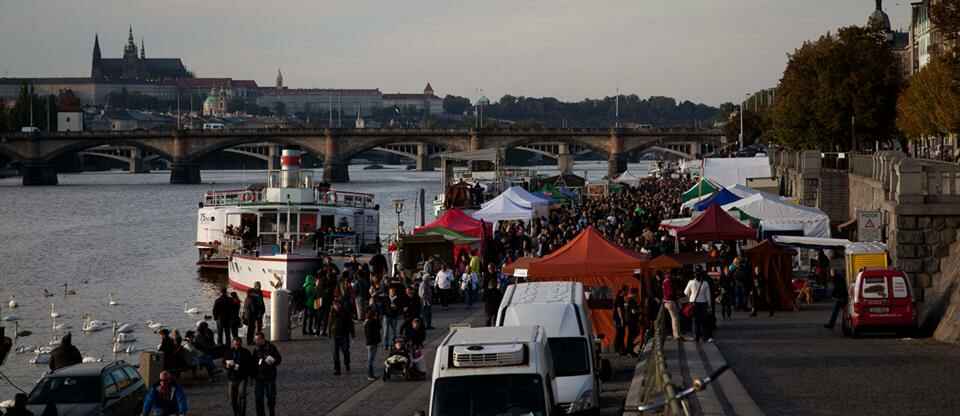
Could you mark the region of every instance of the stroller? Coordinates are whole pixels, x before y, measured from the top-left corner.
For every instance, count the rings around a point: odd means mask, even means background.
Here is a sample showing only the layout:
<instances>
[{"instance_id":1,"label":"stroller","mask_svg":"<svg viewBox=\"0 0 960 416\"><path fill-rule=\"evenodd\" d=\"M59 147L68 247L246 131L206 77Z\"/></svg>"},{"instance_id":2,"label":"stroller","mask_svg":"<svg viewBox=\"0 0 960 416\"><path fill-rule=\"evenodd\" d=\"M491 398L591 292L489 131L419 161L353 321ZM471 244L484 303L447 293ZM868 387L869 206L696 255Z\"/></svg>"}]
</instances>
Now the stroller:
<instances>
[{"instance_id":1,"label":"stroller","mask_svg":"<svg viewBox=\"0 0 960 416\"><path fill-rule=\"evenodd\" d=\"M423 367L423 355L421 349L415 349L404 337L398 337L394 339L394 344L384 362L384 369L383 380L388 381L392 375L401 375L406 380L421 380L425 378L425 370Z\"/></svg>"}]
</instances>

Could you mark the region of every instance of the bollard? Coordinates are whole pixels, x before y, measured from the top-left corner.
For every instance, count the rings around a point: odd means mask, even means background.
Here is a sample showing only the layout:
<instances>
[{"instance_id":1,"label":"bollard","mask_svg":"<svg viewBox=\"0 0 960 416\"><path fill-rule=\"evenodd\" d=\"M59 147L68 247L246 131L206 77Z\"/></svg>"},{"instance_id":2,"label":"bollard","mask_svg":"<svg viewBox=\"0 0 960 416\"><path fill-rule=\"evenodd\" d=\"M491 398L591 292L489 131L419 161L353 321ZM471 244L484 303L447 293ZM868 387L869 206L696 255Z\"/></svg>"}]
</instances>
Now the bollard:
<instances>
[{"instance_id":1,"label":"bollard","mask_svg":"<svg viewBox=\"0 0 960 416\"><path fill-rule=\"evenodd\" d=\"M271 296L270 323L270 339L272 342L281 341L286 341L290 339L289 299L290 293L287 289L278 289L273 291Z\"/></svg>"}]
</instances>

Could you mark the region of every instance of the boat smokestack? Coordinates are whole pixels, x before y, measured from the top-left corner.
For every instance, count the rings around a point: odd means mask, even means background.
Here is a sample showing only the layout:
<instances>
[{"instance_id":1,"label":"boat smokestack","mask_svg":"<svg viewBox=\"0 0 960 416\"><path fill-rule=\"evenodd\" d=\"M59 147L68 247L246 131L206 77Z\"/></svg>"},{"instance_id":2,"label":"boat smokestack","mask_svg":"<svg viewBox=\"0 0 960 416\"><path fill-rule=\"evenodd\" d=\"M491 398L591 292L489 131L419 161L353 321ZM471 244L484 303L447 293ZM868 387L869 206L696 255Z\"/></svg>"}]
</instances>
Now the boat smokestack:
<instances>
[{"instance_id":1,"label":"boat smokestack","mask_svg":"<svg viewBox=\"0 0 960 416\"><path fill-rule=\"evenodd\" d=\"M282 150L281 163L281 187L286 188L292 188L299 187L299 179L301 158L302 152L298 150L286 149Z\"/></svg>"}]
</instances>

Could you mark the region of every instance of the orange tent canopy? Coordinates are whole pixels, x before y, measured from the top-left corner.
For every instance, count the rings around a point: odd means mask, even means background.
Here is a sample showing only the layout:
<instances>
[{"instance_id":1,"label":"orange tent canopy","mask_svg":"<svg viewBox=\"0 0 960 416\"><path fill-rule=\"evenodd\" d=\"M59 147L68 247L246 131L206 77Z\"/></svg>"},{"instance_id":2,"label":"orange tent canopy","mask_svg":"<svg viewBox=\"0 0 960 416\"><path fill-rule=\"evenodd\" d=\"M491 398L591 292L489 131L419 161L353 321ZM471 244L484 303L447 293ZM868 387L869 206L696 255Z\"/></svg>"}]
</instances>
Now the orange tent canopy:
<instances>
[{"instance_id":1,"label":"orange tent canopy","mask_svg":"<svg viewBox=\"0 0 960 416\"><path fill-rule=\"evenodd\" d=\"M508 275L513 275L516 269L528 269L531 262L539 259L532 257L522 257L517 259L513 262L506 265L502 268L502 272Z\"/></svg>"},{"instance_id":2,"label":"orange tent canopy","mask_svg":"<svg viewBox=\"0 0 960 416\"><path fill-rule=\"evenodd\" d=\"M588 227L572 240L548 256L530 261L528 267L528 281L580 281L591 294L591 319L595 333L604 335L602 342L608 347L613 341L615 330L612 311L613 295L622 286L640 289L642 282L633 276L641 272L648 260L631 251L619 247L611 243L592 227ZM603 296L610 296L609 299L599 299Z\"/></svg>"},{"instance_id":3,"label":"orange tent canopy","mask_svg":"<svg viewBox=\"0 0 960 416\"><path fill-rule=\"evenodd\" d=\"M683 267L683 265L672 257L667 255L662 255L655 258L648 263L646 267L652 270L657 271L669 271L675 269L679 269Z\"/></svg>"}]
</instances>

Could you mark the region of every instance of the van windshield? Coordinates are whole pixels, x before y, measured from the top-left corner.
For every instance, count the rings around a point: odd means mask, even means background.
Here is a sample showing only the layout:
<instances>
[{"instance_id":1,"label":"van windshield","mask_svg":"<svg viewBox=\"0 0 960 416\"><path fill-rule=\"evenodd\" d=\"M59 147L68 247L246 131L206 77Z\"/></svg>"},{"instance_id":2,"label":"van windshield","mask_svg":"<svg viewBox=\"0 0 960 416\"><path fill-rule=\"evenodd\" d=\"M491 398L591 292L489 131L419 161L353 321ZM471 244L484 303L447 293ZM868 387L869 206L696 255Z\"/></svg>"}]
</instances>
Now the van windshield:
<instances>
[{"instance_id":1,"label":"van windshield","mask_svg":"<svg viewBox=\"0 0 960 416\"><path fill-rule=\"evenodd\" d=\"M549 338L548 341L553 359L553 363L555 374L558 377L585 375L590 374L590 358L588 346L585 338L579 337L570 337L568 338Z\"/></svg>"},{"instance_id":2,"label":"van windshield","mask_svg":"<svg viewBox=\"0 0 960 416\"><path fill-rule=\"evenodd\" d=\"M437 379L434 385L432 415L482 416L540 416L547 415L544 400L544 387L541 377L536 374L504 374L500 375L470 376L443 378Z\"/></svg>"}]
</instances>

